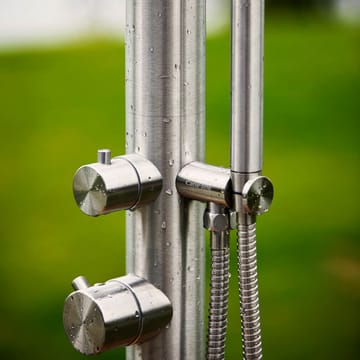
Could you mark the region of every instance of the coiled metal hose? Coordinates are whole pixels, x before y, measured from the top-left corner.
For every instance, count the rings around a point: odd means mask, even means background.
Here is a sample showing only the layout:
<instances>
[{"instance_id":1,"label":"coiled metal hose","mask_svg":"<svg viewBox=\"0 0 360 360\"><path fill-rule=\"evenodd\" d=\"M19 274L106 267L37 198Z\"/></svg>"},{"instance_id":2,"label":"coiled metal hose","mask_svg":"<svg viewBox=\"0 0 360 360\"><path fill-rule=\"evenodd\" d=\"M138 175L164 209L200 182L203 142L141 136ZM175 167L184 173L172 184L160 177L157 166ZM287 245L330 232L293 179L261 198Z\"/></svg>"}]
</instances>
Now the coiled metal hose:
<instances>
[{"instance_id":1,"label":"coiled metal hose","mask_svg":"<svg viewBox=\"0 0 360 360\"><path fill-rule=\"evenodd\" d=\"M258 295L257 263L256 252L256 223L247 225L239 224L238 227L238 276L240 296L240 309L242 333L242 340L243 358L246 360L255 360L262 359L262 350L260 324L259 300Z\"/></svg>"},{"instance_id":2,"label":"coiled metal hose","mask_svg":"<svg viewBox=\"0 0 360 360\"><path fill-rule=\"evenodd\" d=\"M227 323L228 295L229 291L229 248L227 247L222 249L211 249L211 265L210 288L210 293L208 333L207 359L210 360L221 359L225 359L225 347Z\"/></svg>"}]
</instances>

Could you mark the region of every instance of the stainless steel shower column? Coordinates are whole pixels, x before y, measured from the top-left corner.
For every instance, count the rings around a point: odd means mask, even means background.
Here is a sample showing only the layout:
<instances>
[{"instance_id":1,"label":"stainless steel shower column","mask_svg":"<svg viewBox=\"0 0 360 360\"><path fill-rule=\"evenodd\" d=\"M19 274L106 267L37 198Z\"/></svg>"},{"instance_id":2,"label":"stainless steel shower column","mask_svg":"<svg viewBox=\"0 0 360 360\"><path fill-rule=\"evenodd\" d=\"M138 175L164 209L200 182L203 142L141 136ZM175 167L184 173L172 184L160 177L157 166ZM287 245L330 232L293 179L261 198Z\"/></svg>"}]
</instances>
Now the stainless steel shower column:
<instances>
[{"instance_id":1,"label":"stainless steel shower column","mask_svg":"<svg viewBox=\"0 0 360 360\"><path fill-rule=\"evenodd\" d=\"M184 165L195 160L204 161L205 109L205 0L127 0L126 33L126 153L138 153L152 162L159 170L163 179L163 190L154 203L127 213L127 271L142 277L161 289L169 298L173 307L173 317L170 325L153 340L127 349L127 359L157 359L192 360L204 358L204 279L204 263L205 259L202 223L203 206L199 202L187 200L179 196L175 184L177 174Z\"/></svg>"}]
</instances>

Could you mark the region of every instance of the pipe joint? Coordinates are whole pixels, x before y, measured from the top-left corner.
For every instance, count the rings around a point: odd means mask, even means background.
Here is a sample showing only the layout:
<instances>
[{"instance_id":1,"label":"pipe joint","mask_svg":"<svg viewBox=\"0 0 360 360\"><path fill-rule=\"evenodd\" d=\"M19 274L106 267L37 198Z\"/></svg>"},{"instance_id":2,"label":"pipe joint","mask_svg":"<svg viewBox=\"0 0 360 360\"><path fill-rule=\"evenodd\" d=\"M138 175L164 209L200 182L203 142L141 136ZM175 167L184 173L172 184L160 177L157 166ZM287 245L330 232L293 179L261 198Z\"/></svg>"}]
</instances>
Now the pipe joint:
<instances>
[{"instance_id":1,"label":"pipe joint","mask_svg":"<svg viewBox=\"0 0 360 360\"><path fill-rule=\"evenodd\" d=\"M232 190L230 174L230 170L225 168L210 165L195 161L184 166L177 175L176 182L177 190L183 197L204 202L211 202L226 207L231 207L232 199Z\"/></svg>"}]
</instances>

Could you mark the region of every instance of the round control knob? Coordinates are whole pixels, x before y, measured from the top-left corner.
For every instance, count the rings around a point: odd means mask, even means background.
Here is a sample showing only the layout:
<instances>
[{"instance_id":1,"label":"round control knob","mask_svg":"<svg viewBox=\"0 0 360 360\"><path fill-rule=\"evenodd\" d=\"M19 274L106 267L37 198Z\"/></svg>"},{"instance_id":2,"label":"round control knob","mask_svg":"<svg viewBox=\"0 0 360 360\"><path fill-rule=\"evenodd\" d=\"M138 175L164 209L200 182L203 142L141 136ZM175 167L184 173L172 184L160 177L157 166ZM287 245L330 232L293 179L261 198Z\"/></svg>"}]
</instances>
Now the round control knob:
<instances>
[{"instance_id":1,"label":"round control knob","mask_svg":"<svg viewBox=\"0 0 360 360\"><path fill-rule=\"evenodd\" d=\"M274 191L272 183L270 179L264 176L259 176L246 182L243 188L242 195L242 199L243 205L245 209L249 214L254 215L260 215L268 211L272 202Z\"/></svg>"},{"instance_id":2,"label":"round control knob","mask_svg":"<svg viewBox=\"0 0 360 360\"><path fill-rule=\"evenodd\" d=\"M63 314L63 321L65 332L75 349L84 354L95 354L111 348L130 345L146 341L159 333L161 329L168 324L172 316L172 307L168 298L157 288L145 280L134 275L130 274L123 277L112 279L103 284L98 284L87 288L83 287L69 295L65 302Z\"/></svg>"},{"instance_id":3,"label":"round control knob","mask_svg":"<svg viewBox=\"0 0 360 360\"><path fill-rule=\"evenodd\" d=\"M129 209L133 209L156 199L162 188L162 178L160 173L156 167L148 160L136 154L131 154L113 158L110 162L108 150L102 150L99 154L99 159L101 162L91 164L80 167L75 174L73 182L73 191L75 200L80 209L86 214L92 216L97 216L119 210Z\"/></svg>"}]
</instances>

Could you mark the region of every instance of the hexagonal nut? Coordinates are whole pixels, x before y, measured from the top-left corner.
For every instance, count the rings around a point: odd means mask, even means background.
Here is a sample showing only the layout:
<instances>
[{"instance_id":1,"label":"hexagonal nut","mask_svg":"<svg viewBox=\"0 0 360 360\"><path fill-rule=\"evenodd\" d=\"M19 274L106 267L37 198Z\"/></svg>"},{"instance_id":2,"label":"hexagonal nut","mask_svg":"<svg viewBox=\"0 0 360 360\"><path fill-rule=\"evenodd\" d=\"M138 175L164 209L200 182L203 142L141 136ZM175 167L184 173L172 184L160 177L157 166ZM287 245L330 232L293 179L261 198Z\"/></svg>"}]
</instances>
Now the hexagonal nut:
<instances>
[{"instance_id":1,"label":"hexagonal nut","mask_svg":"<svg viewBox=\"0 0 360 360\"><path fill-rule=\"evenodd\" d=\"M211 213L207 211L204 214L203 220L204 228L205 228L210 231L217 231L215 232L225 231L229 229L229 219L228 214L224 213L223 214L215 213Z\"/></svg>"}]
</instances>

